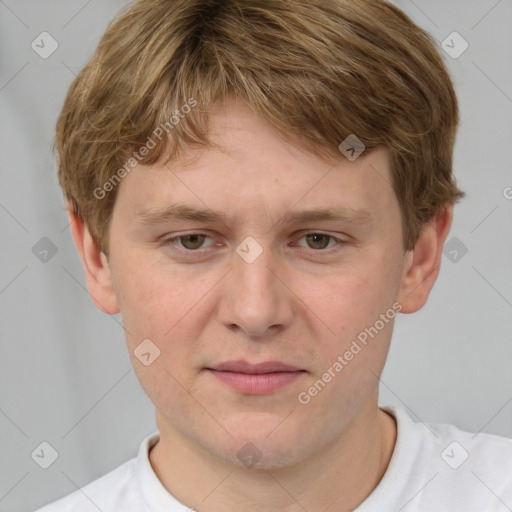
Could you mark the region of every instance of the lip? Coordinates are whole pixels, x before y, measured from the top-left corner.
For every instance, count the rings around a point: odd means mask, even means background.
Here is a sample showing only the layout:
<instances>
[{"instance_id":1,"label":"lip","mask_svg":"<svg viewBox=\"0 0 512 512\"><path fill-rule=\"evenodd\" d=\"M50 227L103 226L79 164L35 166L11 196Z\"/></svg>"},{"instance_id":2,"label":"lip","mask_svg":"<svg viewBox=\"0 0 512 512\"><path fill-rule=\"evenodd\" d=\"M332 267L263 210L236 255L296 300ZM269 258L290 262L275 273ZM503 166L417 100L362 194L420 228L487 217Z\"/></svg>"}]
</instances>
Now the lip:
<instances>
[{"instance_id":1,"label":"lip","mask_svg":"<svg viewBox=\"0 0 512 512\"><path fill-rule=\"evenodd\" d=\"M213 368L206 368L206 370L221 381L242 394L257 395L262 395L269 394L289 384L307 372L296 367L284 364L278 361L271 361L255 364L251 364L239 359L238 361L230 361L217 365Z\"/></svg>"},{"instance_id":2,"label":"lip","mask_svg":"<svg viewBox=\"0 0 512 512\"><path fill-rule=\"evenodd\" d=\"M234 360L230 361L227 361L207 369L222 371L225 371L249 374L258 374L278 372L289 372L300 371L301 369L297 367L285 364L279 361L268 361L255 364L248 363L244 360Z\"/></svg>"}]
</instances>

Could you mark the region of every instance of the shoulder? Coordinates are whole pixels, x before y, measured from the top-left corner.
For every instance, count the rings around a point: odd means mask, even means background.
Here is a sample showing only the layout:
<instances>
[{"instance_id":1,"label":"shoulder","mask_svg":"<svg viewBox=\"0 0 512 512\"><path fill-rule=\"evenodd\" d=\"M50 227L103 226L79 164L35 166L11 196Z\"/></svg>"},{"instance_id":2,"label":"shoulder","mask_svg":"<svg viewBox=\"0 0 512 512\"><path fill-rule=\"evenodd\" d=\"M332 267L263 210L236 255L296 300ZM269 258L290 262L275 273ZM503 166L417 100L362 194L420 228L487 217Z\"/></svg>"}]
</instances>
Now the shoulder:
<instances>
[{"instance_id":1,"label":"shoulder","mask_svg":"<svg viewBox=\"0 0 512 512\"><path fill-rule=\"evenodd\" d=\"M128 499L133 492L133 485L135 474L136 459L131 459L110 472L69 494L37 510L36 512L98 512L98 510L106 511L115 509L114 507L122 505L119 501L119 497L123 496L123 501Z\"/></svg>"},{"instance_id":2,"label":"shoulder","mask_svg":"<svg viewBox=\"0 0 512 512\"><path fill-rule=\"evenodd\" d=\"M483 432L471 432L447 423L430 423L424 422L418 417L414 418L403 409L395 406L382 406L381 408L393 415L397 421L398 435L406 439L408 443L423 446L433 451L432 455L438 455L449 467L460 466L471 459L475 460L482 467L487 462L491 463L493 467L508 470L512 469L512 439L507 437ZM512 479L512 470L504 474L507 478Z\"/></svg>"},{"instance_id":3,"label":"shoulder","mask_svg":"<svg viewBox=\"0 0 512 512\"><path fill-rule=\"evenodd\" d=\"M499 496L507 495L508 499L512 499L512 439L503 436L482 432L470 432L450 424L432 423L431 426L434 432L437 433L436 444L440 452L441 459L450 470L448 474L454 476L459 472L466 475L466 481L471 482L479 489L486 487L489 492Z\"/></svg>"},{"instance_id":4,"label":"shoulder","mask_svg":"<svg viewBox=\"0 0 512 512\"><path fill-rule=\"evenodd\" d=\"M468 461L470 466L484 471L488 469L501 473L504 479L512 484L512 439L507 437L483 432L470 432L451 424L441 423L430 423L433 432L436 444L441 449L440 456L453 470L454 466L460 467Z\"/></svg>"},{"instance_id":5,"label":"shoulder","mask_svg":"<svg viewBox=\"0 0 512 512\"><path fill-rule=\"evenodd\" d=\"M391 406L380 407L393 415L397 423L397 441L394 454L389 467L389 477L399 477L406 482L401 489L401 496L411 500L411 510L455 510L495 512L503 509L503 503L512 504L512 439L497 435L481 432L471 432L447 423L426 423L399 407Z\"/></svg>"},{"instance_id":6,"label":"shoulder","mask_svg":"<svg viewBox=\"0 0 512 512\"><path fill-rule=\"evenodd\" d=\"M148 456L149 450L158 441L159 433L155 432L143 439L140 445L137 456L120 465L115 469L71 493L39 509L34 512L96 512L100 511L105 512L143 512L147 511L148 507L142 493L141 480L144 476L144 472L149 473L151 472ZM156 484L153 481L151 491L152 495ZM145 475L146 480L151 480L151 475Z\"/></svg>"}]
</instances>

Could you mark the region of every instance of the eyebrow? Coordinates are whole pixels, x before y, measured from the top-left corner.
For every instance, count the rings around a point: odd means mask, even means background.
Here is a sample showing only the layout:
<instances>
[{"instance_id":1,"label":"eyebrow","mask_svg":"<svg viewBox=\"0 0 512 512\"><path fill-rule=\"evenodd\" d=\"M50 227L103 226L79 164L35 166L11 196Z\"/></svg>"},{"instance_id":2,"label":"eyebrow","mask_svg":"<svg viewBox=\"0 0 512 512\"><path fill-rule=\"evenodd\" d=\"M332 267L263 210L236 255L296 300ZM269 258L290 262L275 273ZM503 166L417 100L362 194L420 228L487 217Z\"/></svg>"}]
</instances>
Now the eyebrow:
<instances>
[{"instance_id":1,"label":"eyebrow","mask_svg":"<svg viewBox=\"0 0 512 512\"><path fill-rule=\"evenodd\" d=\"M228 225L235 225L240 222L245 218L238 215L229 216L222 212L209 209L197 209L184 204L170 204L164 207L144 209L138 211L134 216L135 222L145 225L155 225L162 224L174 220L185 220L209 223L219 222ZM373 221L373 216L368 210L362 209L355 209L348 207L331 207L327 208L318 208L305 210L289 211L282 215L274 225L281 224L297 224L306 222L325 221L341 221L356 225L361 224L369 223Z\"/></svg>"}]
</instances>

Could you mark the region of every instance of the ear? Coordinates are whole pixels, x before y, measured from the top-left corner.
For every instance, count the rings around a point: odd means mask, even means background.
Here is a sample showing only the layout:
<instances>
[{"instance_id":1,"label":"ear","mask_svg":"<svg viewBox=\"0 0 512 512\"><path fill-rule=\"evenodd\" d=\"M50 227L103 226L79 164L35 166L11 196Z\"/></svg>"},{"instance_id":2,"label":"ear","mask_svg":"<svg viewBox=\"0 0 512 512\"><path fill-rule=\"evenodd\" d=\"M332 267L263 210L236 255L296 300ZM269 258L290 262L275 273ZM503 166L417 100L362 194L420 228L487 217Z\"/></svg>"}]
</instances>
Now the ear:
<instances>
[{"instance_id":1,"label":"ear","mask_svg":"<svg viewBox=\"0 0 512 512\"><path fill-rule=\"evenodd\" d=\"M429 223L425 225L414 248L406 253L404 270L398 300L402 305L401 313L413 313L420 309L426 302L439 273L441 262L443 246L451 226L453 215L453 206L448 206L443 210Z\"/></svg>"},{"instance_id":2,"label":"ear","mask_svg":"<svg viewBox=\"0 0 512 512\"><path fill-rule=\"evenodd\" d=\"M98 309L110 315L119 313L119 309L112 282L110 265L104 253L99 250L97 244L94 242L89 230L81 218L74 213L69 206L67 209L71 224L71 228L72 234L84 267L88 287L91 298Z\"/></svg>"}]
</instances>

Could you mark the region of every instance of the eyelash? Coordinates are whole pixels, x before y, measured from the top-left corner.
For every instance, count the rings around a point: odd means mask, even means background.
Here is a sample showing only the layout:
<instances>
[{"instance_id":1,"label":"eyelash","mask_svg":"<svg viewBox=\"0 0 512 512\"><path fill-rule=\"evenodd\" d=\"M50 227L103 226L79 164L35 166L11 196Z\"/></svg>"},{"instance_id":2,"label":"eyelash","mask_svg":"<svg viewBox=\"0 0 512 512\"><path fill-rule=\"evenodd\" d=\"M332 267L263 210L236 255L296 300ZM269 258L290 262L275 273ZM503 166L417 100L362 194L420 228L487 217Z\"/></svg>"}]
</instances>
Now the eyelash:
<instances>
[{"instance_id":1,"label":"eyelash","mask_svg":"<svg viewBox=\"0 0 512 512\"><path fill-rule=\"evenodd\" d=\"M162 243L162 245L176 252L179 252L185 254L205 254L209 249L202 249L194 250L182 248L176 245L176 241L187 236L199 235L203 235L209 238L213 238L208 234L199 232L189 232L191 233L186 233L166 239ZM299 240L308 235L315 234L327 236L331 240L335 240L337 244L327 249L308 249L314 253L318 253L329 254L341 248L341 246L346 245L348 242L328 234L316 231L310 231L302 234Z\"/></svg>"}]
</instances>

